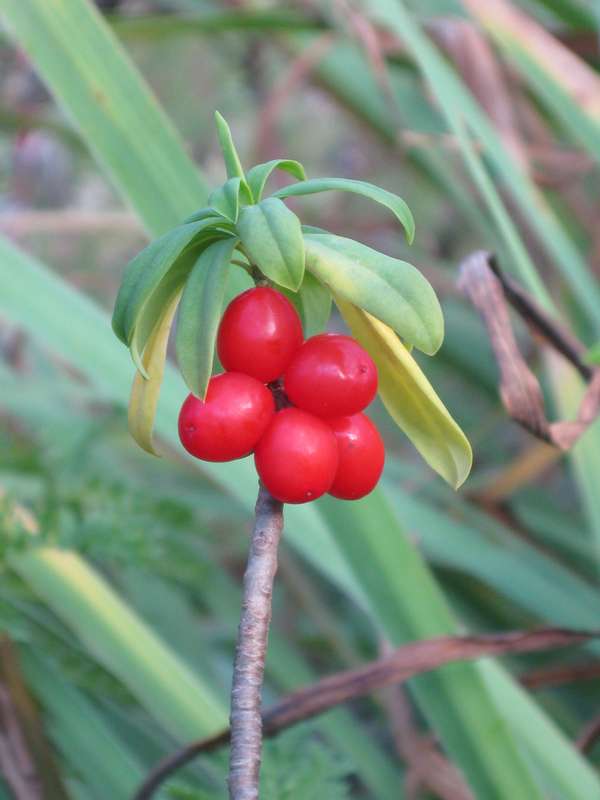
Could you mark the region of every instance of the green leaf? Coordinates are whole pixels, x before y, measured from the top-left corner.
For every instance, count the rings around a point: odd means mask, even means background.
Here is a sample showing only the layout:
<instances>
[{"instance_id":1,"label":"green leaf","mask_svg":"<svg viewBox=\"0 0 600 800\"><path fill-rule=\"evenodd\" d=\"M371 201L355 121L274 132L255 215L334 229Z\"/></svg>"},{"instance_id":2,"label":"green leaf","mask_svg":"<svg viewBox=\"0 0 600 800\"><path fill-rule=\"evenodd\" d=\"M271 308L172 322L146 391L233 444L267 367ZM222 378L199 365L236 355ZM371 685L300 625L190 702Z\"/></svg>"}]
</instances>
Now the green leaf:
<instances>
[{"instance_id":1,"label":"green leaf","mask_svg":"<svg viewBox=\"0 0 600 800\"><path fill-rule=\"evenodd\" d=\"M210 206L206 206L198 210L184 219L181 224L185 225L190 223L207 219L211 217L221 218L221 221L229 221L229 218L221 212L215 208Z\"/></svg>"},{"instance_id":2,"label":"green leaf","mask_svg":"<svg viewBox=\"0 0 600 800\"><path fill-rule=\"evenodd\" d=\"M305 234L315 234L319 235L320 234L329 235L330 233L328 230L320 228L316 226L306 225L302 224L302 232Z\"/></svg>"},{"instance_id":3,"label":"green leaf","mask_svg":"<svg viewBox=\"0 0 600 800\"><path fill-rule=\"evenodd\" d=\"M175 738L185 740L216 731L225 724L226 716L224 707L198 676L194 674L118 596L102 576L72 551L46 547L38 547L10 558L10 565L75 633L86 647L112 674L116 675L131 692Z\"/></svg>"},{"instance_id":4,"label":"green leaf","mask_svg":"<svg viewBox=\"0 0 600 800\"><path fill-rule=\"evenodd\" d=\"M154 420L164 373L167 346L172 323L179 299L179 292L172 299L169 305L164 309L160 318L150 337L143 356L143 373L136 370L131 393L128 414L129 430L133 438L141 448L153 455L159 455L154 446L153 437Z\"/></svg>"},{"instance_id":5,"label":"green leaf","mask_svg":"<svg viewBox=\"0 0 600 800\"><path fill-rule=\"evenodd\" d=\"M274 160L253 166L247 173L247 180L254 202L258 202L261 200L265 185L270 175L275 169L279 169L288 173L300 180L305 180L306 177L303 165L298 161L286 159L274 159Z\"/></svg>"},{"instance_id":6,"label":"green leaf","mask_svg":"<svg viewBox=\"0 0 600 800\"><path fill-rule=\"evenodd\" d=\"M414 240L415 226L413 216L408 206L404 200L393 193L372 184L357 180L337 178L318 178L308 180L285 187L275 192L273 196L281 198L312 194L332 190L344 191L364 196L387 207L396 217L405 229L407 239L410 244Z\"/></svg>"},{"instance_id":7,"label":"green leaf","mask_svg":"<svg viewBox=\"0 0 600 800\"><path fill-rule=\"evenodd\" d=\"M488 208L491 216L503 238L513 264L517 266L521 275L527 277L528 286L535 287L535 293L539 299L547 308L551 309L553 304L550 295L536 269L511 216L504 204L478 152L471 139L468 129L461 118L452 116L452 124L464 161L470 172L471 176Z\"/></svg>"},{"instance_id":8,"label":"green leaf","mask_svg":"<svg viewBox=\"0 0 600 800\"><path fill-rule=\"evenodd\" d=\"M240 201L240 196L243 194L246 201L251 202L252 198L246 182L238 176L230 179L212 192L208 199L209 206L231 222L236 223L239 215ZM206 213L211 209L206 209Z\"/></svg>"},{"instance_id":9,"label":"green leaf","mask_svg":"<svg viewBox=\"0 0 600 800\"><path fill-rule=\"evenodd\" d=\"M456 489L466 480L472 465L472 451L467 438L451 416L431 386L415 361L390 328L367 313L336 296L335 300L353 335L371 355L378 369L379 385L379 394L388 412L406 434L429 465Z\"/></svg>"},{"instance_id":10,"label":"green leaf","mask_svg":"<svg viewBox=\"0 0 600 800\"><path fill-rule=\"evenodd\" d=\"M283 287L296 291L302 283L305 265L304 242L300 222L294 213L288 209L280 199L268 198L255 205L246 206L242 208L237 226L237 230L247 255L270 280Z\"/></svg>"},{"instance_id":11,"label":"green leaf","mask_svg":"<svg viewBox=\"0 0 600 800\"><path fill-rule=\"evenodd\" d=\"M212 371L216 338L224 300L230 261L237 240L231 239L211 244L198 259L187 281L181 302L176 339L176 349L177 359L183 376L190 390L203 400Z\"/></svg>"},{"instance_id":12,"label":"green leaf","mask_svg":"<svg viewBox=\"0 0 600 800\"><path fill-rule=\"evenodd\" d=\"M577 0L538 0L539 4L549 9L551 13L574 29L595 31L597 27L597 18L593 5L588 6Z\"/></svg>"},{"instance_id":13,"label":"green leaf","mask_svg":"<svg viewBox=\"0 0 600 800\"><path fill-rule=\"evenodd\" d=\"M137 755L107 722L100 712L74 684L61 671L58 665L49 660L39 647L33 646L21 649L21 660L24 672L33 691L43 706L46 725L64 760L72 771L83 779L95 798L110 797L131 797L144 778L144 768Z\"/></svg>"},{"instance_id":14,"label":"green leaf","mask_svg":"<svg viewBox=\"0 0 600 800\"><path fill-rule=\"evenodd\" d=\"M443 339L443 315L437 298L430 284L416 268L407 263L382 254L352 240L328 234L305 234L306 268L311 272L336 295L364 309L393 329L405 340L430 355L438 351Z\"/></svg>"},{"instance_id":15,"label":"green leaf","mask_svg":"<svg viewBox=\"0 0 600 800\"><path fill-rule=\"evenodd\" d=\"M178 133L160 107L94 4L85 0L70 0L66 3L49 3L45 0L6 0L2 5L3 20L15 34L20 45L30 56L40 75L76 124L93 153L107 169L120 191L139 211L146 225L157 234L169 229L203 202L207 188L196 167L187 154Z\"/></svg>"},{"instance_id":16,"label":"green leaf","mask_svg":"<svg viewBox=\"0 0 600 800\"><path fill-rule=\"evenodd\" d=\"M305 338L308 338L325 330L331 314L332 296L328 288L318 281L310 272L306 271L301 285L297 293L286 289L282 291L295 306L301 318Z\"/></svg>"},{"instance_id":17,"label":"green leaf","mask_svg":"<svg viewBox=\"0 0 600 800\"><path fill-rule=\"evenodd\" d=\"M286 512L286 529L290 544L339 590L348 594L360 609L368 609L379 627L383 618L386 637L393 642L455 632L439 586L429 572L423 582L424 561L413 547L413 559L407 559L404 552L384 556L385 572L373 567L371 558L362 554L351 570L349 548L380 531L380 546L397 543L399 527L395 516L378 517L378 508L384 498L378 489L369 497L352 505L330 500L336 510L349 514L349 526L322 518L323 501L303 506L290 506ZM86 375L97 396L118 403L127 390L130 372L128 358L110 331L107 316L98 305L5 239L0 237L0 292L4 312L48 348L59 353ZM419 704L469 777L488 774L488 764L505 744L505 729L498 709L477 693L472 695L480 670L479 664L459 664L446 668L443 682L435 681L441 670L419 679L422 687L417 693ZM96 638L94 629L85 618L81 623L84 636L110 670L121 676L140 695L149 687L163 699L155 685L140 680L140 664L123 665L131 658L141 658L145 666L156 664L154 657L147 658L129 633L111 647ZM250 514L256 497L256 476L248 459L224 464L193 463L195 468L219 485ZM157 431L175 448L178 443L174 422L186 389L177 371L167 365L167 375L156 421ZM571 779L570 765L559 761L552 765L572 784L569 799L589 800L586 782ZM376 575L382 598L393 595L393 603L381 605L386 615L381 618L375 597L370 597L369 579ZM452 537L442 536L427 520L423 530L440 547L453 548ZM76 603L70 597L64 603L62 590L55 603L48 591L49 604L63 613L76 613ZM492 581L497 573L495 565L502 552L498 546L494 558L479 558L477 566L486 569ZM145 694L150 712L158 712L151 690ZM194 692L188 692L184 713L198 709L188 701ZM46 578L32 573L30 582L33 587ZM105 613L101 598L93 607L97 614ZM511 769L506 770L506 779L515 771L511 758L506 760ZM456 556L471 558L474 546ZM528 593L530 602L538 601L536 591ZM421 532L421 523L417 518L413 530ZM57 588L64 589L64 580L57 578ZM548 720L547 714L537 705L538 713ZM196 734L181 733L180 738L190 738ZM498 798L493 792L480 796ZM478 535L472 542L481 542L484 538ZM501 798L514 797L509 791Z\"/></svg>"},{"instance_id":18,"label":"green leaf","mask_svg":"<svg viewBox=\"0 0 600 800\"><path fill-rule=\"evenodd\" d=\"M215 121L217 129L217 133L225 164L228 178L233 178L238 177L245 181L244 171L232 138L231 131L227 122L219 112L215 110Z\"/></svg>"},{"instance_id":19,"label":"green leaf","mask_svg":"<svg viewBox=\"0 0 600 800\"><path fill-rule=\"evenodd\" d=\"M598 342L589 348L585 354L584 359L585 363L592 365L600 365L600 342Z\"/></svg>"},{"instance_id":20,"label":"green leaf","mask_svg":"<svg viewBox=\"0 0 600 800\"><path fill-rule=\"evenodd\" d=\"M468 88L460 79L401 0L366 0L365 9L374 20L395 35L403 38L452 129L457 119L462 119L478 143L479 152L494 165L494 170L538 237L546 252L559 269L593 326L598 327L598 309L600 301L600 290L573 240L551 207L543 193L533 183L523 168L510 153L499 134ZM521 264L514 264L515 271L537 298L548 307L547 298L540 293L540 278L533 281L531 273L521 271Z\"/></svg>"},{"instance_id":21,"label":"green leaf","mask_svg":"<svg viewBox=\"0 0 600 800\"><path fill-rule=\"evenodd\" d=\"M328 496L316 502L370 602L370 610L382 635L393 644L458 633L456 621L431 572L414 543L412 530L408 533L399 522L382 492L377 492L366 498L350 503L339 502ZM536 788L523 751L506 721L503 710L492 700L481 664L459 662L411 679L410 688L432 729L438 733L452 759L460 764L478 800L540 800L543 795Z\"/></svg>"},{"instance_id":22,"label":"green leaf","mask_svg":"<svg viewBox=\"0 0 600 800\"><path fill-rule=\"evenodd\" d=\"M546 253L559 269L565 285L577 300L592 330L597 332L599 327L600 292L598 283L566 226L569 222L561 220L551 207L546 197L530 179L527 173L507 149L500 136L465 85L457 76L403 3L398 0L368 0L369 9L390 32L403 38L427 80L438 104L459 136L456 120L462 120L478 144L476 158L480 153L494 166L494 172L501 180ZM569 455L592 536L600 553L600 501L594 476L598 473L598 452L600 448L600 430L593 425ZM554 384L554 397L568 419L573 415L581 393L581 381L576 378L572 382L561 376ZM554 312L556 306L548 304L548 293L540 291L540 286L548 285L547 275L543 284L539 276L533 281L530 271L524 272L521 261L505 265L516 272L537 300ZM560 115L564 123L567 105L565 101ZM562 101L557 89L554 110ZM589 126L585 125L580 132L587 131L586 138L589 147ZM579 115L574 113L571 118L571 125L575 124ZM539 78L537 69L527 78Z\"/></svg>"},{"instance_id":23,"label":"green leaf","mask_svg":"<svg viewBox=\"0 0 600 800\"><path fill-rule=\"evenodd\" d=\"M553 796L573 800L586 800L590 798L600 797L600 786L597 772L585 755L578 750L552 718L545 714L529 693L510 677L497 663L486 659L479 667L488 695L527 753L535 763L540 778L539 782L545 789L543 796L547 798Z\"/></svg>"},{"instance_id":24,"label":"green leaf","mask_svg":"<svg viewBox=\"0 0 600 800\"><path fill-rule=\"evenodd\" d=\"M215 218L210 218L178 227L160 237L142 251L127 265L119 292L116 300L112 323L114 332L124 343L129 344L138 315L146 301L174 266L183 275L193 262L193 253L190 259L189 249L194 243L198 244L198 237L201 232L209 232L210 236L217 238L222 237L222 233L216 230L210 231L219 220ZM171 278L176 281L177 275L172 274Z\"/></svg>"},{"instance_id":25,"label":"green leaf","mask_svg":"<svg viewBox=\"0 0 600 800\"><path fill-rule=\"evenodd\" d=\"M109 17L110 24L120 37L129 41L141 40L146 41L158 38L163 43L166 37L196 36L204 34L212 35L232 31L255 32L260 33L306 31L322 31L328 27L323 20L305 14L284 10L264 10L257 8L245 10L236 7L230 11L211 10L207 7L206 12L198 6L199 13L170 13L148 13L127 15L113 14Z\"/></svg>"},{"instance_id":26,"label":"green leaf","mask_svg":"<svg viewBox=\"0 0 600 800\"><path fill-rule=\"evenodd\" d=\"M410 532L418 532L419 548L431 563L438 568L468 575L485 585L487 594L497 592L511 603L551 625L577 628L594 627L600 612L600 600L593 586L534 545L514 535L514 531L478 511L459 494L453 496L439 508L410 490L405 492L396 481L385 492ZM491 694L497 698L500 712L538 763L548 783L559 792L558 797L583 799L600 795L598 776L565 735L521 687L509 682L507 674L497 665L487 661L477 665ZM600 643L594 640L587 648L597 654L600 650ZM407 567L406 575L414 575ZM489 671L494 673L492 682Z\"/></svg>"},{"instance_id":27,"label":"green leaf","mask_svg":"<svg viewBox=\"0 0 600 800\"><path fill-rule=\"evenodd\" d=\"M198 235L190 249L185 250L144 301L133 322L133 328L130 334L129 347L134 364L144 377L148 377L143 364L142 355L149 339L164 311L176 294L180 293L196 260L206 247L216 239L222 239L222 234L215 229L211 229Z\"/></svg>"},{"instance_id":28,"label":"green leaf","mask_svg":"<svg viewBox=\"0 0 600 800\"><path fill-rule=\"evenodd\" d=\"M144 352L153 333L163 316L165 310L171 303L175 297L180 295L186 279L186 274L180 271L168 273L146 301L137 316L129 344L130 353L136 368L144 378L149 379L143 359Z\"/></svg>"}]
</instances>

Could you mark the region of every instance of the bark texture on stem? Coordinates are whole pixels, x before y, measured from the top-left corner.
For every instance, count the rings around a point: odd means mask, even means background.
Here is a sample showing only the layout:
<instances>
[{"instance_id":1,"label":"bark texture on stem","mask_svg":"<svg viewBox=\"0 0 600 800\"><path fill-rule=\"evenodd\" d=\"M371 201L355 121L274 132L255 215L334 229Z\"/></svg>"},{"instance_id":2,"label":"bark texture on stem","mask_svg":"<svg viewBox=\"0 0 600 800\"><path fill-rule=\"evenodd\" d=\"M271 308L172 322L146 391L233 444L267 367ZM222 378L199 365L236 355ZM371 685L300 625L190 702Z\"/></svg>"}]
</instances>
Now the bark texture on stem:
<instances>
[{"instance_id":1,"label":"bark texture on stem","mask_svg":"<svg viewBox=\"0 0 600 800\"><path fill-rule=\"evenodd\" d=\"M277 567L277 553L283 527L283 504L272 497L261 484L256 505L256 514L246 571L244 577L242 610L238 635L232 685L230 722L231 726L231 738L229 780L229 800L256 800L258 793L262 738L261 693L269 628L271 617L273 582Z\"/></svg>"}]
</instances>

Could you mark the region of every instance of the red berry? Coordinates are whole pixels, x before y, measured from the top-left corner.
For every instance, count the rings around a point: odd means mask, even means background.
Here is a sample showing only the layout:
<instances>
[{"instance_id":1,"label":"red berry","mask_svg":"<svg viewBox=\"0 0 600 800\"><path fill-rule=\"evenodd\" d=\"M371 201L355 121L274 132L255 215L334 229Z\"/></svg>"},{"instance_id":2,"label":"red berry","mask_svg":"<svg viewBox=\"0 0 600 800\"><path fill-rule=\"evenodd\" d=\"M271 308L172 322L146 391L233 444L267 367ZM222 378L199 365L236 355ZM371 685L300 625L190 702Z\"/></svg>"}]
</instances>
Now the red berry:
<instances>
[{"instance_id":1,"label":"red berry","mask_svg":"<svg viewBox=\"0 0 600 800\"><path fill-rule=\"evenodd\" d=\"M293 305L284 295L269 287L257 287L243 292L232 301L225 310L218 332L217 348L220 361L226 370L248 374L265 383L275 380L283 374L293 355L303 342L303 335L301 321Z\"/></svg>"},{"instance_id":2,"label":"red berry","mask_svg":"<svg viewBox=\"0 0 600 800\"><path fill-rule=\"evenodd\" d=\"M205 402L191 394L184 400L179 417L179 434L181 442L187 451L197 458L209 461L229 461L249 455L269 425L274 414L275 408L272 394L262 383L247 375L231 372L215 376L210 380Z\"/></svg>"},{"instance_id":3,"label":"red berry","mask_svg":"<svg viewBox=\"0 0 600 800\"><path fill-rule=\"evenodd\" d=\"M377 370L369 354L353 339L347 336L335 334L321 334L307 340L293 358L285 374L285 392L293 404L311 413L323 418L351 415L363 410L373 399L377 390Z\"/></svg>"},{"instance_id":4,"label":"red berry","mask_svg":"<svg viewBox=\"0 0 600 800\"><path fill-rule=\"evenodd\" d=\"M329 426L321 420L298 409L286 408L276 414L255 450L255 462L258 473L263 483L273 496L286 503L302 503L314 500L328 491L334 479L338 463L338 450L335 436Z\"/></svg>"},{"instance_id":5,"label":"red berry","mask_svg":"<svg viewBox=\"0 0 600 800\"><path fill-rule=\"evenodd\" d=\"M366 415L361 413L351 416L346 416L327 420L337 439L339 458L339 465L329 493L338 498L348 500L358 499L370 493L379 481L384 465L385 453L383 440L375 425Z\"/></svg>"}]
</instances>

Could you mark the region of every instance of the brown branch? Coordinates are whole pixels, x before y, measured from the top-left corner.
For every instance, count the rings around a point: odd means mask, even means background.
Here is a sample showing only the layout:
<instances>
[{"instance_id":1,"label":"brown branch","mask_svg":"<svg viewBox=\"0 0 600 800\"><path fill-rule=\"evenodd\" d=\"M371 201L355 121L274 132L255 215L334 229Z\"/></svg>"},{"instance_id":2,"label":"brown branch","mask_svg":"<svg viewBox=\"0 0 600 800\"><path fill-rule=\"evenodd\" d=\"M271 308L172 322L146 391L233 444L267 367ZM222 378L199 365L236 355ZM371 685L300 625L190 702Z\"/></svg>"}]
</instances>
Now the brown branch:
<instances>
[{"instance_id":1,"label":"brown branch","mask_svg":"<svg viewBox=\"0 0 600 800\"><path fill-rule=\"evenodd\" d=\"M16 800L42 800L42 788L27 746L19 723L18 716L10 695L5 686L0 683L0 773Z\"/></svg>"},{"instance_id":2,"label":"brown branch","mask_svg":"<svg viewBox=\"0 0 600 800\"><path fill-rule=\"evenodd\" d=\"M244 583L242 611L238 635L232 685L230 722L231 726L231 742L229 776L229 793L231 800L255 800L258 796L262 738L261 693L271 611L273 583L277 567L277 551L283 527L283 504L272 497L261 484L256 505L256 513Z\"/></svg>"},{"instance_id":3,"label":"brown branch","mask_svg":"<svg viewBox=\"0 0 600 800\"><path fill-rule=\"evenodd\" d=\"M492 255L489 259L489 265L502 287L505 295L509 302L531 328L551 346L563 355L580 373L584 380L589 381L593 375L593 369L582 361L587 349L567 328L554 319L532 299L530 295L514 280L502 272L496 259Z\"/></svg>"},{"instance_id":4,"label":"brown branch","mask_svg":"<svg viewBox=\"0 0 600 800\"><path fill-rule=\"evenodd\" d=\"M479 250L466 258L460 266L459 287L467 296L482 316L500 372L500 394L507 413L517 422L535 436L563 450L570 449L600 413L600 369L592 369L583 363L582 358L585 348L572 333L552 319L516 282L503 275L491 254ZM571 363L590 384L580 403L576 420L550 423L546 416L543 396L540 384L520 353L510 321L507 300L531 328Z\"/></svg>"},{"instance_id":5,"label":"brown branch","mask_svg":"<svg viewBox=\"0 0 600 800\"><path fill-rule=\"evenodd\" d=\"M382 688L402 683L415 675L432 670L450 662L476 659L485 656L523 653L571 646L600 636L600 631L580 631L558 628L542 628L535 630L490 635L455 637L441 637L407 644L395 650L389 655L358 668L338 673L288 695L263 713L263 734L268 738L293 725L323 713L334 707ZM212 752L229 741L229 730L225 730L209 738L192 743L163 760L154 768L136 794L133 800L149 800L158 787L174 772L199 755Z\"/></svg>"},{"instance_id":6,"label":"brown branch","mask_svg":"<svg viewBox=\"0 0 600 800\"><path fill-rule=\"evenodd\" d=\"M592 748L600 738L600 715L597 715L585 726L576 742L576 746L581 752L585 753L592 749Z\"/></svg>"},{"instance_id":7,"label":"brown branch","mask_svg":"<svg viewBox=\"0 0 600 800\"><path fill-rule=\"evenodd\" d=\"M527 672L520 677L520 682L526 687L532 690L537 690L587 680L594 680L600 677L600 661L592 661L587 663L564 665L543 668Z\"/></svg>"}]
</instances>

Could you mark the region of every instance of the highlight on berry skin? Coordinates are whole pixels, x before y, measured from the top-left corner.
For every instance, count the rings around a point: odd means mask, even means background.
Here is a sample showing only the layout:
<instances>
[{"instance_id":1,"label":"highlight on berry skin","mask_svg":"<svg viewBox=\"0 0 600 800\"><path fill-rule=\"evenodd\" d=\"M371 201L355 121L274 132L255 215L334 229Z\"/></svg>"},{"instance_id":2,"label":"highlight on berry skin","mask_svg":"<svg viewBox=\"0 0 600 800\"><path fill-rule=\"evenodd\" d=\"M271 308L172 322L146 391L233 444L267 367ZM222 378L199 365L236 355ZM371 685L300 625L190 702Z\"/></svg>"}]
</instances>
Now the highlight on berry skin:
<instances>
[{"instance_id":1,"label":"highlight on berry skin","mask_svg":"<svg viewBox=\"0 0 600 800\"><path fill-rule=\"evenodd\" d=\"M254 449L267 429L274 415L275 407L273 396L266 386L249 375L236 372L228 372L212 377L204 402L191 393L184 402L179 417L179 434L181 442L187 451L198 459L221 462L234 460L249 455Z\"/></svg>"},{"instance_id":2,"label":"highlight on berry skin","mask_svg":"<svg viewBox=\"0 0 600 800\"><path fill-rule=\"evenodd\" d=\"M377 370L368 353L350 337L336 334L320 334L303 341L301 320L295 308L284 295L269 287L257 287L240 294L226 307L217 332L218 353L225 372L212 377L204 401L190 393L183 404L179 418L179 435L184 448L196 458L208 461L229 461L244 457L253 452L256 469L262 483L277 500L295 504L310 502L328 492L341 499L359 499L373 490L382 472L384 459L383 442L374 424L361 412L372 400L377 390ZM277 412L272 392L264 383L282 380L287 405Z\"/></svg>"},{"instance_id":3,"label":"highlight on berry skin","mask_svg":"<svg viewBox=\"0 0 600 800\"><path fill-rule=\"evenodd\" d=\"M217 339L217 352L223 367L229 371L243 372L266 383L277 380L287 367L291 358L303 342L302 322L292 304L284 295L269 287L258 287L242 293L229 304L220 323Z\"/></svg>"},{"instance_id":4,"label":"highlight on berry skin","mask_svg":"<svg viewBox=\"0 0 600 800\"><path fill-rule=\"evenodd\" d=\"M456 490L468 476L473 459L470 444L435 391L411 350L433 357L443 342L444 324L442 310L432 286L417 267L351 239L303 223L288 202L301 205L305 196L334 190L352 193L392 214L410 245L415 229L412 213L403 199L392 192L363 181L332 177L307 178L301 163L285 157L244 169L225 119L216 114L217 131L227 174L226 180L208 196L207 203L139 252L126 267L111 321L115 335L129 348L136 369L129 405L128 423L131 436L147 453L160 454L153 432L172 328L176 363L189 392L178 418L180 441L189 454L204 461L230 461L254 454L259 478L274 496L286 502L308 502L326 492L346 501L366 496L378 483L385 459L381 436L363 414L377 394L388 414L432 468ZM306 487L287 485L283 478L301 463ZM288 183L269 195L269 178L276 169L286 173ZM327 332L334 305L349 333ZM330 477L331 459L326 457L334 439L339 453L335 476ZM274 441L279 442L278 470L270 468L275 455ZM308 418L326 425L331 436L315 435L322 427ZM301 453L300 441L306 440L306 452Z\"/></svg>"}]
</instances>

